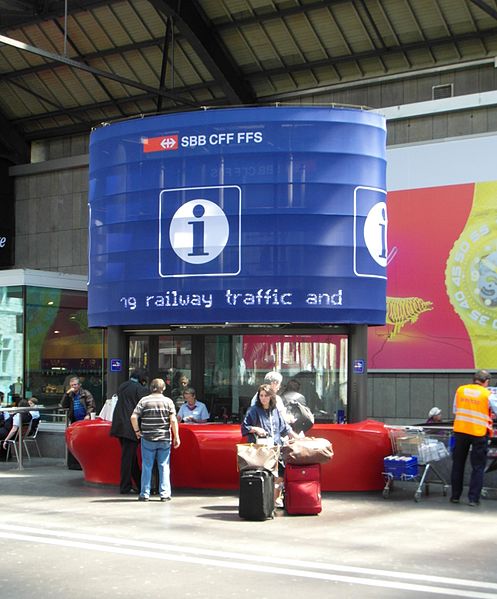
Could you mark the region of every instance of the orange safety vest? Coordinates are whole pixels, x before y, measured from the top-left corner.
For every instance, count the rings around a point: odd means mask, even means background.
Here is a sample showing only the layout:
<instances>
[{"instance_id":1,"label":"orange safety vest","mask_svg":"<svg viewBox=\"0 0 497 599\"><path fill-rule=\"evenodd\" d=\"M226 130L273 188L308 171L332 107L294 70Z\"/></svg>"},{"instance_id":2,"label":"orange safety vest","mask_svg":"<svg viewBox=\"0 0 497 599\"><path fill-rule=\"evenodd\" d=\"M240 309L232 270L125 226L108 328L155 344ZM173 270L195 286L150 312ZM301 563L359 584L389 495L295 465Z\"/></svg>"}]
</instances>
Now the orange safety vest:
<instances>
[{"instance_id":1,"label":"orange safety vest","mask_svg":"<svg viewBox=\"0 0 497 599\"><path fill-rule=\"evenodd\" d=\"M489 401L490 391L486 388L477 384L462 385L457 389L454 404L455 411L454 432L459 432L475 436L482 437L492 431L492 421L489 414Z\"/></svg>"}]
</instances>

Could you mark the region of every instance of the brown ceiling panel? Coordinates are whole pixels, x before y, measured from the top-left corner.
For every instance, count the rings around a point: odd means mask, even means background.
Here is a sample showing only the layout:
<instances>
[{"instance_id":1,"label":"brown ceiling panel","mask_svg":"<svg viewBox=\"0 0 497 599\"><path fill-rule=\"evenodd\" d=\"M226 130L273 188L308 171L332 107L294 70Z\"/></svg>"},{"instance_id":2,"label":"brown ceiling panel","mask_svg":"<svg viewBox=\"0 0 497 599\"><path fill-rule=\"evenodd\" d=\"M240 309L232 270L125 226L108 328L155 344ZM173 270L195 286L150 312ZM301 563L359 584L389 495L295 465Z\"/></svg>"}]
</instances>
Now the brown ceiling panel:
<instances>
[{"instance_id":1,"label":"brown ceiling panel","mask_svg":"<svg viewBox=\"0 0 497 599\"><path fill-rule=\"evenodd\" d=\"M381 77L408 75L414 71L491 58L497 54L497 0L187 0L80 0L68 3L67 32L64 28L64 0L55 0L43 4L43 12L37 15L28 2L16 5L0 0L0 35L15 42L0 44L0 117L11 123L27 140L87 131L97 122L143 114L154 114L159 103L162 112L208 106L266 103L271 98L300 101L338 96L324 91ZM159 89L164 55L167 59L163 89ZM171 33L165 49L168 22ZM15 47L19 41L32 47ZM357 97L342 91L340 97Z\"/></svg>"}]
</instances>

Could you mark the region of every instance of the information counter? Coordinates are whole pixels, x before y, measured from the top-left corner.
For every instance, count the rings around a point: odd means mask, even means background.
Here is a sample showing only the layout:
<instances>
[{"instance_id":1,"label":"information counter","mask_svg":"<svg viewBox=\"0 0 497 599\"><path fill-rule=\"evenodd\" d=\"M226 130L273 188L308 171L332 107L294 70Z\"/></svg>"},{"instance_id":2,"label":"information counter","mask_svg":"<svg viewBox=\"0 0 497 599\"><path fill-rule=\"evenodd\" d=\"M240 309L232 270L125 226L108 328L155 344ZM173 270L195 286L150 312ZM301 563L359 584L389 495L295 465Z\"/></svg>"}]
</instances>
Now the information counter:
<instances>
[{"instance_id":1,"label":"information counter","mask_svg":"<svg viewBox=\"0 0 497 599\"><path fill-rule=\"evenodd\" d=\"M306 436L322 437L331 440L335 454L333 459L322 466L322 491L363 491L380 490L384 488L383 457L391 453L391 446L387 430L382 423L372 420L367 420L356 424L315 424ZM240 433L240 424L205 423L201 424L179 424L181 444L178 449L172 451L171 464L171 485L176 488L237 489L239 477L237 470L236 444L245 442ZM110 422L100 419L75 422L66 431L66 441L69 449L81 464L85 481L93 483L118 485L120 476L120 445L118 439L110 436Z\"/></svg>"}]
</instances>

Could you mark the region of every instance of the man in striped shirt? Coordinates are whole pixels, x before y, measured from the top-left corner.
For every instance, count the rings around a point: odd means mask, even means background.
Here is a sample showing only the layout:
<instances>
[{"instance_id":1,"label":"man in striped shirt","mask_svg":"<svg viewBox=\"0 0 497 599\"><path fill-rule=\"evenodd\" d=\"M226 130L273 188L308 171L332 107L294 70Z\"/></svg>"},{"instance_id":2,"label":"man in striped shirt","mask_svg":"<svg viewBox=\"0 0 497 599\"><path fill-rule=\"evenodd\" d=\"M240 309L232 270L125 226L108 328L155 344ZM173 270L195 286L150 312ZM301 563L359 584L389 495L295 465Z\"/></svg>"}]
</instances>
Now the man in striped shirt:
<instances>
[{"instance_id":1,"label":"man in striped shirt","mask_svg":"<svg viewBox=\"0 0 497 599\"><path fill-rule=\"evenodd\" d=\"M179 430L175 407L173 401L163 395L166 385L162 379L153 379L150 385L151 394L142 398L138 403L131 417L131 423L137 438L141 440L142 464L141 487L139 501L148 501L150 497L151 480L153 464L157 460L159 475L159 493L161 501L169 501L171 497L170 472L171 430L173 434L172 442L175 449L180 446Z\"/></svg>"}]
</instances>

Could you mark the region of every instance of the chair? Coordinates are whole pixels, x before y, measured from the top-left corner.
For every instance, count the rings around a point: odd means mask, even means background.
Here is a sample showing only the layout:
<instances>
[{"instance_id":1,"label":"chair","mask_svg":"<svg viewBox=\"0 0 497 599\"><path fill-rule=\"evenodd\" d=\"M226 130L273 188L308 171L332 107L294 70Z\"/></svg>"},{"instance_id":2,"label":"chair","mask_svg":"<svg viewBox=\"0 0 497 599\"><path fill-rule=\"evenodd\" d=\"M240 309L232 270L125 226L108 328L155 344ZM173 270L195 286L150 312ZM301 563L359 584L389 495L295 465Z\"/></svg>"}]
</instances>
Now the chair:
<instances>
[{"instance_id":1,"label":"chair","mask_svg":"<svg viewBox=\"0 0 497 599\"><path fill-rule=\"evenodd\" d=\"M15 455L17 460L19 463L19 458L17 446L18 442L19 429L12 438L6 441L7 445L6 454L6 461L8 461L10 456L10 452L11 446L14 450ZM32 420L28 423L22 425L22 434L23 438L28 435L33 421Z\"/></svg>"},{"instance_id":2,"label":"chair","mask_svg":"<svg viewBox=\"0 0 497 599\"><path fill-rule=\"evenodd\" d=\"M29 430L25 436L23 433L23 442L25 450L29 460L32 459L28 447L28 443L31 443L35 445L37 452L39 457L42 457L41 452L39 446L37 442L37 437L40 421L40 417L35 419L31 420Z\"/></svg>"}]
</instances>

